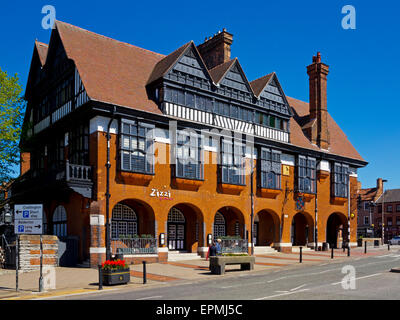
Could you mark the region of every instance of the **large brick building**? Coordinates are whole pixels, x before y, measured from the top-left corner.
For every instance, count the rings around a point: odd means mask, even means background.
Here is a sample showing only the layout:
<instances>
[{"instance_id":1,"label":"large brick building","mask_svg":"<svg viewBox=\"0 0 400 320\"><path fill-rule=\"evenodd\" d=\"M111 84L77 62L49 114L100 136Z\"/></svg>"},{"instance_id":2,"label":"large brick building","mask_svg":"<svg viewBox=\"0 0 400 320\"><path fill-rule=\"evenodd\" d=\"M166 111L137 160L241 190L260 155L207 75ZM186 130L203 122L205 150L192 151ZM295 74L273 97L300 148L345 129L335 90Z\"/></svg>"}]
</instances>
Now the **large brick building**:
<instances>
[{"instance_id":1,"label":"large brick building","mask_svg":"<svg viewBox=\"0 0 400 320\"><path fill-rule=\"evenodd\" d=\"M272 247L285 252L299 245L320 246L324 241L337 246L340 233L346 242L350 230L350 244L356 243L357 220L356 198L348 197L357 191L357 169L367 164L351 144L327 111L327 77L329 68L318 53L307 68L310 90L310 103L286 97L275 72L252 81L248 80L237 58L231 59L232 34L224 30L196 46L192 40L166 56L90 32L57 20L48 45L35 42L25 97L28 103L25 118L26 134L22 140L24 162L20 178L13 184L12 203L44 203L47 232L63 238L69 251L76 251L79 261L89 259L92 266L105 259L108 248L136 238L134 247L123 253L131 260L143 254L154 261L165 259L175 250L204 254L209 240L216 237L233 236L260 247Z\"/></svg>"},{"instance_id":2,"label":"large brick building","mask_svg":"<svg viewBox=\"0 0 400 320\"><path fill-rule=\"evenodd\" d=\"M382 237L382 215L383 213L384 242L387 243L391 239L396 236L400 235L400 189L390 189L385 191L377 200L374 209L374 232L378 237Z\"/></svg>"},{"instance_id":3,"label":"large brick building","mask_svg":"<svg viewBox=\"0 0 400 320\"><path fill-rule=\"evenodd\" d=\"M376 183L376 187L372 188L366 188L362 189L361 186L358 191L358 212L357 219L358 221L357 226L358 226L357 230L358 236L367 237L371 237L375 236L374 231L374 220L376 201L381 197L383 190L383 178L378 178Z\"/></svg>"}]
</instances>

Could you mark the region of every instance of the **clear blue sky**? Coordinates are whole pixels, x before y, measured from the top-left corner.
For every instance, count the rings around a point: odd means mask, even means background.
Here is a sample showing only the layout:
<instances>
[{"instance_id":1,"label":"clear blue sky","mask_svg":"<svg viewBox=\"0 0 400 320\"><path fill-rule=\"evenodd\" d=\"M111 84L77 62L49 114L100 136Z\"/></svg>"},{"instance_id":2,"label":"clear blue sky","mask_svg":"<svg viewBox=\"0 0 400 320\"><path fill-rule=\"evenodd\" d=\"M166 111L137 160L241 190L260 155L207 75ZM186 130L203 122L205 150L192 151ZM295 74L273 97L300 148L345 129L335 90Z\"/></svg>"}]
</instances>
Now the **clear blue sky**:
<instances>
[{"instance_id":1,"label":"clear blue sky","mask_svg":"<svg viewBox=\"0 0 400 320\"><path fill-rule=\"evenodd\" d=\"M224 27L233 34L232 57L237 57L250 81L273 71L277 73L286 95L308 101L308 79L306 68L317 51L321 52L323 61L331 67L328 79L328 110L359 152L369 164L366 168L359 170L359 178L365 188L375 186L377 176L388 180L387 188L400 188L399 151L400 132L398 123L400 118L399 80L400 34L400 5L394 0L368 1L349 0L345 1L232 1L126 1L2 1L0 13L0 67L11 74L18 73L25 88L35 37L40 41L48 43L51 31L42 29L41 22L44 16L41 12L43 5L53 5L56 10L56 19L70 23L92 31L166 55L190 40L198 44ZM356 12L356 30L344 30L341 26L343 5L354 5Z\"/></svg>"}]
</instances>

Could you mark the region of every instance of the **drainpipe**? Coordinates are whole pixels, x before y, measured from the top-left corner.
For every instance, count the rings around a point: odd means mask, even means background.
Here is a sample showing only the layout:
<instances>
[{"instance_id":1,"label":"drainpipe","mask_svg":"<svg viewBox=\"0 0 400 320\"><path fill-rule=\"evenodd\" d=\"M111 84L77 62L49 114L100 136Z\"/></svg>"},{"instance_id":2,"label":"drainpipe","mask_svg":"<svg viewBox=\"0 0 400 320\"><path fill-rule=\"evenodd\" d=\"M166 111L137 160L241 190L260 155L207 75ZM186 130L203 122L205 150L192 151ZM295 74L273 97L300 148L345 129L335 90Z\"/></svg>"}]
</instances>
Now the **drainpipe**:
<instances>
[{"instance_id":1,"label":"drainpipe","mask_svg":"<svg viewBox=\"0 0 400 320\"><path fill-rule=\"evenodd\" d=\"M318 173L316 172L316 182L315 189L316 187L315 194L315 216L314 231L314 235L315 251L318 251L318 179ZM320 164L322 160L319 160L317 167L317 172L318 171L318 167Z\"/></svg>"},{"instance_id":2,"label":"drainpipe","mask_svg":"<svg viewBox=\"0 0 400 320\"><path fill-rule=\"evenodd\" d=\"M107 141L107 150L106 171L106 260L110 260L111 258L111 235L110 231L109 214L109 209L110 187L110 166L111 168L110 159L110 130L111 124L114 119L116 111L116 107L114 106L111 119L109 121L107 128L107 133L106 137Z\"/></svg>"},{"instance_id":3,"label":"drainpipe","mask_svg":"<svg viewBox=\"0 0 400 320\"><path fill-rule=\"evenodd\" d=\"M254 168L254 148L251 148L252 155L251 156L251 224L250 228L251 246L251 255L254 255L254 247L253 238L254 218L254 201L253 190Z\"/></svg>"},{"instance_id":4,"label":"drainpipe","mask_svg":"<svg viewBox=\"0 0 400 320\"><path fill-rule=\"evenodd\" d=\"M348 242L347 244L349 248L350 246L350 227L351 211L350 194L350 189L351 191L350 184L350 173L349 171L348 178Z\"/></svg>"}]
</instances>

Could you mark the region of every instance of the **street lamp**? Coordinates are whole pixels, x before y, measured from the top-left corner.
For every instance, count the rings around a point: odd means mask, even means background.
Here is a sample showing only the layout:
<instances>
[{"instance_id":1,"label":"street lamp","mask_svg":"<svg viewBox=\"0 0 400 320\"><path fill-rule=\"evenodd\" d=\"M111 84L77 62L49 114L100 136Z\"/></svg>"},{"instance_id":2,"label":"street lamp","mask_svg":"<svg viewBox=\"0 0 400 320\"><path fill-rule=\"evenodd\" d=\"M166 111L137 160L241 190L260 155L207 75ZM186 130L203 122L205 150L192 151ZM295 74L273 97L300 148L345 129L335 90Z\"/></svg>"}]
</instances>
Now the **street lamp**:
<instances>
[{"instance_id":1,"label":"street lamp","mask_svg":"<svg viewBox=\"0 0 400 320\"><path fill-rule=\"evenodd\" d=\"M7 203L4 207L5 212L4 215L4 220L5 224L11 224L12 222L12 215L9 204Z\"/></svg>"},{"instance_id":2,"label":"street lamp","mask_svg":"<svg viewBox=\"0 0 400 320\"><path fill-rule=\"evenodd\" d=\"M369 224L372 228L372 236L374 239L374 227L373 229L374 225L372 219L372 212L371 208L376 206L376 204L372 201L370 201L369 204L369 216L370 214L369 220Z\"/></svg>"},{"instance_id":3,"label":"street lamp","mask_svg":"<svg viewBox=\"0 0 400 320\"><path fill-rule=\"evenodd\" d=\"M389 180L382 180L382 198L383 196L382 205L382 246L384 243L384 187L383 183L387 182Z\"/></svg>"}]
</instances>

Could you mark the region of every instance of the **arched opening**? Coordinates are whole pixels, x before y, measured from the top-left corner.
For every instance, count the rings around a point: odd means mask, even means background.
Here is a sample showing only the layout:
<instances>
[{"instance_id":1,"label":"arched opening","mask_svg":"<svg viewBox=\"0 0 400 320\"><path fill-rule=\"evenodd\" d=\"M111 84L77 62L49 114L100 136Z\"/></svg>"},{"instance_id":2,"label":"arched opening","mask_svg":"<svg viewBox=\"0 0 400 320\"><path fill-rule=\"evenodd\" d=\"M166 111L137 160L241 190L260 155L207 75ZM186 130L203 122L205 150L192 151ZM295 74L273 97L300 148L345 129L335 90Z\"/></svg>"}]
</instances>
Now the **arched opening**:
<instances>
[{"instance_id":1,"label":"arched opening","mask_svg":"<svg viewBox=\"0 0 400 320\"><path fill-rule=\"evenodd\" d=\"M254 219L253 236L253 243L257 246L271 246L275 242L279 242L279 220L278 216L274 213L267 210L263 210L256 214Z\"/></svg>"},{"instance_id":2,"label":"arched opening","mask_svg":"<svg viewBox=\"0 0 400 320\"><path fill-rule=\"evenodd\" d=\"M155 217L153 209L146 203L142 201L134 199L127 199L122 201L121 201L114 206L111 216L111 238L115 238L128 237L136 236L141 237L146 236L155 238Z\"/></svg>"},{"instance_id":3,"label":"arched opening","mask_svg":"<svg viewBox=\"0 0 400 320\"><path fill-rule=\"evenodd\" d=\"M53 215L52 221L53 231L53 235L55 235L59 237L60 238L66 237L67 235L67 214L65 208L61 205L60 205L55 208Z\"/></svg>"},{"instance_id":4,"label":"arched opening","mask_svg":"<svg viewBox=\"0 0 400 320\"><path fill-rule=\"evenodd\" d=\"M128 206L120 203L116 204L112 210L111 227L111 239L117 239L130 236L130 237L137 236L138 232L138 221L137 216L134 210Z\"/></svg>"},{"instance_id":5,"label":"arched opening","mask_svg":"<svg viewBox=\"0 0 400 320\"><path fill-rule=\"evenodd\" d=\"M215 215L214 220L213 232L214 240L216 240L220 237L226 236L226 222L224 216L219 212L218 211Z\"/></svg>"},{"instance_id":6,"label":"arched opening","mask_svg":"<svg viewBox=\"0 0 400 320\"><path fill-rule=\"evenodd\" d=\"M218 232L219 232L220 236L224 235L225 236L232 236L241 237L243 240L246 236L244 220L244 217L240 210L233 207L227 207L220 208L217 212L216 216L214 219L214 229L213 227L214 234L214 238L216 238L215 231L216 231L215 218L218 218L220 222L222 222L221 215L225 223L225 230L224 234L221 234L222 227L222 223L217 225L221 227Z\"/></svg>"},{"instance_id":7,"label":"arched opening","mask_svg":"<svg viewBox=\"0 0 400 320\"><path fill-rule=\"evenodd\" d=\"M329 246L334 248L338 248L342 247L342 244L348 240L348 224L347 219L344 214L338 213L334 213L329 216L327 220L326 231L326 241L329 245Z\"/></svg>"},{"instance_id":8,"label":"arched opening","mask_svg":"<svg viewBox=\"0 0 400 320\"><path fill-rule=\"evenodd\" d=\"M196 252L198 247L201 246L204 241L203 230L203 217L201 211L195 206L188 204L177 204L169 210L167 221L167 237L168 249L172 251L177 250L177 251Z\"/></svg>"},{"instance_id":9,"label":"arched opening","mask_svg":"<svg viewBox=\"0 0 400 320\"><path fill-rule=\"evenodd\" d=\"M307 246L311 242L313 242L314 230L313 221L312 217L308 214L304 212L299 212L293 217L291 230L292 244L294 246Z\"/></svg>"}]
</instances>

